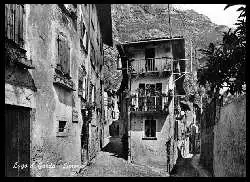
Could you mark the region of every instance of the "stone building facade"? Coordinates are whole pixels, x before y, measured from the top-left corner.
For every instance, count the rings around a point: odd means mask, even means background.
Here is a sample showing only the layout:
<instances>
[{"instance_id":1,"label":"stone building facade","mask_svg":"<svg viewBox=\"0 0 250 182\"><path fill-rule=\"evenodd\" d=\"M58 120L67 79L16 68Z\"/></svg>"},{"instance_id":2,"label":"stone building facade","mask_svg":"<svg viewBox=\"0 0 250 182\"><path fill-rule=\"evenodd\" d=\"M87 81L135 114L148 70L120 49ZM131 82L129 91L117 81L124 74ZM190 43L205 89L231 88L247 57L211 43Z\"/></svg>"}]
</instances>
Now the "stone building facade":
<instances>
[{"instance_id":1,"label":"stone building facade","mask_svg":"<svg viewBox=\"0 0 250 182\"><path fill-rule=\"evenodd\" d=\"M184 45L184 38L163 38L122 44L117 46L121 59L123 74L123 78L119 92L121 106L120 104L121 119L124 124L124 135L128 142L128 156L130 161L137 164L150 166L170 172L175 164L178 156L177 147L177 138L175 134L176 128L175 124L174 101L174 96L186 94L182 88L184 76L175 81L177 69L181 69L181 72L185 72L185 63L181 60L185 58Z\"/></svg>"},{"instance_id":2,"label":"stone building facade","mask_svg":"<svg viewBox=\"0 0 250 182\"><path fill-rule=\"evenodd\" d=\"M69 176L78 170L96 155L96 152L100 150L103 138L102 133L103 128L102 121L103 103L102 99L103 85L102 76L103 54L102 44L112 45L111 10L110 5L78 4L5 4L5 11L5 124L7 125L6 136L7 143L6 150L6 176ZM11 168L16 163L25 167Z\"/></svg>"}]
</instances>

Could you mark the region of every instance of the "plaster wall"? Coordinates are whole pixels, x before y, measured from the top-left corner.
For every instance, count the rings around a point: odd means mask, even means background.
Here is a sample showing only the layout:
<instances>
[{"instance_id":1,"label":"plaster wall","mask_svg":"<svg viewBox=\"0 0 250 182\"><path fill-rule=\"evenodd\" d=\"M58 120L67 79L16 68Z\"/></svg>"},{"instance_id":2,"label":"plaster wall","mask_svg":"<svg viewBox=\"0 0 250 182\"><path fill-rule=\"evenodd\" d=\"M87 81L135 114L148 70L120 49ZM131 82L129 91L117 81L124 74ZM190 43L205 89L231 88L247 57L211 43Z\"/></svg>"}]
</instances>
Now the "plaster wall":
<instances>
[{"instance_id":1,"label":"plaster wall","mask_svg":"<svg viewBox=\"0 0 250 182\"><path fill-rule=\"evenodd\" d=\"M55 69L58 57L57 46L57 38L59 33L63 33L69 42L70 52L70 75L75 85L78 85L78 68L80 64L80 54L77 31L73 25L72 20L63 14L60 8L56 5L26 5L29 6L28 11L26 45L35 68L31 73L37 88L36 99L37 102L35 119L32 124L32 130L31 143L32 147L31 152L32 158L31 160L34 166L31 171L31 176L70 176L75 169L66 167L69 165L80 165L80 127L82 122L79 116L79 123L72 123L72 109L74 108L80 114L80 101L77 96L76 92L65 89L57 85L53 84L53 78L55 73ZM66 128L65 136L58 136L58 125L60 120L63 121L67 121ZM43 168L38 165L51 164L55 165L55 168Z\"/></svg>"}]
</instances>

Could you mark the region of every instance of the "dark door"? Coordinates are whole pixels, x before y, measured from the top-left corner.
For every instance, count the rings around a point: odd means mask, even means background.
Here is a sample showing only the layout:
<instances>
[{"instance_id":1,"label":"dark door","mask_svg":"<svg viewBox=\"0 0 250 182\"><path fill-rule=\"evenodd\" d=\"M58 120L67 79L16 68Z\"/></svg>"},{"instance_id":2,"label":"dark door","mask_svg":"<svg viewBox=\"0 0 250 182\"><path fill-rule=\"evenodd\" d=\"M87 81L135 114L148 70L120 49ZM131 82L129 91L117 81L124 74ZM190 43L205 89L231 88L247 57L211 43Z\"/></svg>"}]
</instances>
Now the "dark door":
<instances>
[{"instance_id":1,"label":"dark door","mask_svg":"<svg viewBox=\"0 0 250 182\"><path fill-rule=\"evenodd\" d=\"M103 143L103 134L101 133L103 133L101 128L100 131L100 149L102 149Z\"/></svg>"},{"instance_id":2,"label":"dark door","mask_svg":"<svg viewBox=\"0 0 250 182\"><path fill-rule=\"evenodd\" d=\"M85 163L88 159L88 142L89 134L88 119L86 115L85 116L85 112L86 111L82 110L82 114L83 122L81 134L81 159L82 163Z\"/></svg>"},{"instance_id":3,"label":"dark door","mask_svg":"<svg viewBox=\"0 0 250 182\"><path fill-rule=\"evenodd\" d=\"M167 171L170 172L170 154L171 140L169 140L166 142L166 146L167 160Z\"/></svg>"},{"instance_id":4,"label":"dark door","mask_svg":"<svg viewBox=\"0 0 250 182\"><path fill-rule=\"evenodd\" d=\"M154 60L155 56L155 49L153 48L148 48L150 49L146 49L145 52L145 57L146 63L145 68L146 66L146 71L155 71L155 58Z\"/></svg>"},{"instance_id":5,"label":"dark door","mask_svg":"<svg viewBox=\"0 0 250 182\"><path fill-rule=\"evenodd\" d=\"M30 174L30 110L29 108L6 105L5 106L5 171L6 169L5 175L8 176L29 176Z\"/></svg>"}]
</instances>

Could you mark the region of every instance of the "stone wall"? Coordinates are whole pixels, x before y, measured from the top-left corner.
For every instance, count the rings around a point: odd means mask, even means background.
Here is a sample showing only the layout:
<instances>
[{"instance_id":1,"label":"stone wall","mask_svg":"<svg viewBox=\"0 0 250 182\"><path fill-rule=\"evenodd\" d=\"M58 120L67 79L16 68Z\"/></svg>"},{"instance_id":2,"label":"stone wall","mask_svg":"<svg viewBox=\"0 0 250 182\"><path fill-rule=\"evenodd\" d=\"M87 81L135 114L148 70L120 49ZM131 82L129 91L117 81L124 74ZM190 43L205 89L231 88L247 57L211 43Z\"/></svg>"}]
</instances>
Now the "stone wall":
<instances>
[{"instance_id":1,"label":"stone wall","mask_svg":"<svg viewBox=\"0 0 250 182\"><path fill-rule=\"evenodd\" d=\"M213 165L214 171L214 175L217 177L246 177L246 96L241 96L229 104L222 107L219 120L216 124L214 128L214 161Z\"/></svg>"}]
</instances>

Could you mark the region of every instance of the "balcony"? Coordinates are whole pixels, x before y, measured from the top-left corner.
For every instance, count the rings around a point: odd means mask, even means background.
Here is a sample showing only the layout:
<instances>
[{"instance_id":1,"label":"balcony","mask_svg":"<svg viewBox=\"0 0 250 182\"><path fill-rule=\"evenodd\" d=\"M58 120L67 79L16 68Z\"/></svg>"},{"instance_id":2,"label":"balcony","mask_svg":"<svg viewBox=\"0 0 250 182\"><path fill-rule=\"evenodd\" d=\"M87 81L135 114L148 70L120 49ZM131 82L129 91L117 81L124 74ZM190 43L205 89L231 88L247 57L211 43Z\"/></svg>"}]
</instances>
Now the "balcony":
<instances>
[{"instance_id":1,"label":"balcony","mask_svg":"<svg viewBox=\"0 0 250 182\"><path fill-rule=\"evenodd\" d=\"M131 113L156 113L154 112L167 113L168 111L168 104L169 106L168 97L166 96L133 96L131 102Z\"/></svg>"},{"instance_id":2,"label":"balcony","mask_svg":"<svg viewBox=\"0 0 250 182\"><path fill-rule=\"evenodd\" d=\"M132 74L145 73L164 72L167 71L165 72L171 71L171 60L168 58L164 57L162 58L150 58L138 60L134 59L130 62L131 70L131 72Z\"/></svg>"}]
</instances>

